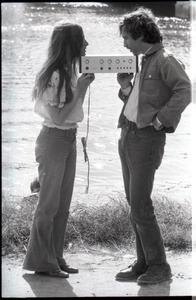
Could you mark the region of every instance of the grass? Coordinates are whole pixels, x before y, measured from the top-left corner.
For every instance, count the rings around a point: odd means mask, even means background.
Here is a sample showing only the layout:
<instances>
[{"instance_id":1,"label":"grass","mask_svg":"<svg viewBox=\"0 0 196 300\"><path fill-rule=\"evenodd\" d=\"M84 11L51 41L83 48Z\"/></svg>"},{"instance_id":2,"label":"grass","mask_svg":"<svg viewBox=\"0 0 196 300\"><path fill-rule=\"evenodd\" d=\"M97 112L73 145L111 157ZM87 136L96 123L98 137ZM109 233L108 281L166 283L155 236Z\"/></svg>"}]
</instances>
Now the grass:
<instances>
[{"instance_id":1,"label":"grass","mask_svg":"<svg viewBox=\"0 0 196 300\"><path fill-rule=\"evenodd\" d=\"M134 243L134 234L129 219L129 208L124 198L123 194L119 193L116 197L110 198L108 202L100 206L91 206L84 204L78 204L71 210L65 238L65 247L69 247L70 244L80 246L90 246L95 245L108 246L125 247ZM165 245L168 249L183 250L191 250L192 241L191 236L192 231L191 206L187 203L182 203L171 201L168 198L158 195L153 200L157 218L163 237ZM21 199L20 205L16 206L16 203L10 201L3 196L2 207L2 246L4 254L16 253L21 252L25 252L27 246L34 213L38 198L37 194Z\"/></svg>"}]
</instances>

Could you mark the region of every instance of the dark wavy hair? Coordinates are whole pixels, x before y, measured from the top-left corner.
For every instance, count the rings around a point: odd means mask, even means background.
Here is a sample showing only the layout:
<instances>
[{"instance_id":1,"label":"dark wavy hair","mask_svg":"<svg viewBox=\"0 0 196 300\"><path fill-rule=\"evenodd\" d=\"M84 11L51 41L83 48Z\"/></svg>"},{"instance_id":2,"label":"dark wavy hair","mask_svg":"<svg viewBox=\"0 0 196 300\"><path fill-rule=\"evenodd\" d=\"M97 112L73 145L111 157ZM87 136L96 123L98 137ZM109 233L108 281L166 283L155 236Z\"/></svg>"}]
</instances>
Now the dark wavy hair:
<instances>
[{"instance_id":1,"label":"dark wavy hair","mask_svg":"<svg viewBox=\"0 0 196 300\"><path fill-rule=\"evenodd\" d=\"M130 34L133 39L135 40L143 36L142 42L146 42L152 44L162 42L162 38L158 25L156 24L156 20L154 15L151 10L143 7L138 7L133 9L130 13L125 15L123 20L121 21L119 26L120 34L121 36L122 34L122 27L124 27L126 31Z\"/></svg>"},{"instance_id":2,"label":"dark wavy hair","mask_svg":"<svg viewBox=\"0 0 196 300\"><path fill-rule=\"evenodd\" d=\"M60 75L60 82L57 95L59 101L60 99L60 92L63 85L64 80L66 80L66 97L65 102L68 103L72 101L73 95L71 85L71 80L73 76L76 76L76 64L78 60L81 55L81 51L83 43L84 36L82 26L75 24L65 23L55 27L52 34L48 50L48 56L41 70L37 75L35 84L32 95L33 100L40 96L46 90L48 83L51 78L52 74L55 70L58 70ZM67 61L67 56L68 52L70 61Z\"/></svg>"}]
</instances>

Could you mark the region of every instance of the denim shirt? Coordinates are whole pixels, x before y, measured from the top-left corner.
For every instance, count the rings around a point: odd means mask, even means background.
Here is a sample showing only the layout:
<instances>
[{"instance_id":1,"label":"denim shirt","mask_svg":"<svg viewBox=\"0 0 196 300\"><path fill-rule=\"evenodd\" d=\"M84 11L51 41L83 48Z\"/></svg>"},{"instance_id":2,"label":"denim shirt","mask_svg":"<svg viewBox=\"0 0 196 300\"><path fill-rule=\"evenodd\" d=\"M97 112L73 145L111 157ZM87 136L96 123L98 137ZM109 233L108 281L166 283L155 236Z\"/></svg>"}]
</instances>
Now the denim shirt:
<instances>
[{"instance_id":1,"label":"denim shirt","mask_svg":"<svg viewBox=\"0 0 196 300\"><path fill-rule=\"evenodd\" d=\"M184 69L184 65L170 53L166 51L161 43L157 43L151 48L147 55L143 57L141 75L140 73L139 94L137 120L136 124L138 129L143 128L150 125L157 116L164 127L166 132L174 132L180 120L182 112L191 101L191 85L190 80ZM123 96L121 89L119 92L119 97L125 102L119 119L118 127L122 127L125 119L123 112L129 96Z\"/></svg>"}]
</instances>

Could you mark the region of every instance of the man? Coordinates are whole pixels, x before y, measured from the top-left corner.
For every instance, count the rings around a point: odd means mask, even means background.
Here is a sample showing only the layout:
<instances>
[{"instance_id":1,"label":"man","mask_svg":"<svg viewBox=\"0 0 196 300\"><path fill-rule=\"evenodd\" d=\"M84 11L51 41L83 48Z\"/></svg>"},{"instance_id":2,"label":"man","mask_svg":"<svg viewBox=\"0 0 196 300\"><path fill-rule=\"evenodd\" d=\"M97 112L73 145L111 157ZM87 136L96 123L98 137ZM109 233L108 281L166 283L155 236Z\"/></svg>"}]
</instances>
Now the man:
<instances>
[{"instance_id":1,"label":"man","mask_svg":"<svg viewBox=\"0 0 196 300\"><path fill-rule=\"evenodd\" d=\"M124 46L128 49L135 55L143 55L139 69L139 72L135 75L133 87L131 81L133 78L133 74L118 74L117 79L121 87L119 93L119 97L123 100L124 104L119 120L119 126L121 129L121 137L119 141L119 153L121 161L124 184L126 196L130 207L130 217L136 237L136 247L137 259L134 264L125 269L120 271L116 276L116 280L137 280L137 284L153 284L168 280L172 277L171 269L167 261L162 236L156 218L151 197L155 173L156 169L160 166L164 151L166 133L170 133L174 132L180 120L181 114L186 107L191 101L191 88L190 81L181 62L180 62L164 49L162 42L162 38L154 16L150 10L142 7L133 11L128 15L125 16L119 27L120 33L124 40Z\"/></svg>"}]
</instances>

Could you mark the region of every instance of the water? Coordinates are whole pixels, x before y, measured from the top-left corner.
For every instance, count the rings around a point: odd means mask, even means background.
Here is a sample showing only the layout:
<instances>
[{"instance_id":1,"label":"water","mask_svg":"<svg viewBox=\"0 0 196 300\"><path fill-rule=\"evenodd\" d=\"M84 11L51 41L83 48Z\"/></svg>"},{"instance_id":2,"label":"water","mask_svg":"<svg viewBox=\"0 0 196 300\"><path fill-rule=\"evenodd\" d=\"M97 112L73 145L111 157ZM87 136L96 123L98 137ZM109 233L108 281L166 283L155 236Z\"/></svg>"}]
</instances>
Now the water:
<instances>
[{"instance_id":1,"label":"water","mask_svg":"<svg viewBox=\"0 0 196 300\"><path fill-rule=\"evenodd\" d=\"M14 196L24 196L30 193L29 187L31 182L37 175L37 166L34 156L34 148L35 140L41 127L42 119L33 113L33 104L31 100L31 93L35 77L46 57L49 38L55 24L60 21L77 23L82 26L89 45L87 49L87 55L96 54L129 54L123 46L123 40L119 37L118 24L126 9L115 9L102 3L85 2L75 3L30 3L26 3L2 3L2 10L2 181L3 191ZM101 192L122 191L123 187L120 163L117 150L119 131L116 127L119 114L122 104L117 95L119 86L116 80L116 74L96 74L96 79L91 86L90 97L91 103L90 112L90 130L88 144L88 152L90 160L90 193ZM156 185L158 189L170 190L179 193L179 189L188 187L191 182L190 168L191 164L190 145L190 131L191 105L183 113L181 122L175 133L167 136L167 142L164 159L161 167L157 174ZM191 75L190 52L190 22L182 19L162 17L158 20L164 39L165 46L184 62L188 74ZM75 191L77 195L84 193L87 174L87 166L84 161L80 138L86 135L87 117L79 126L78 137L78 158ZM87 112L88 92L83 109Z\"/></svg>"}]
</instances>

